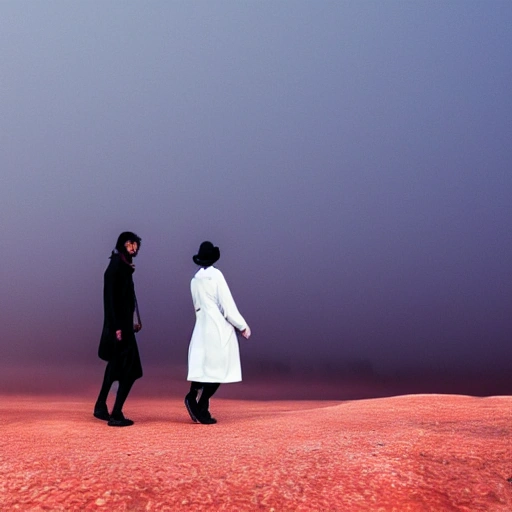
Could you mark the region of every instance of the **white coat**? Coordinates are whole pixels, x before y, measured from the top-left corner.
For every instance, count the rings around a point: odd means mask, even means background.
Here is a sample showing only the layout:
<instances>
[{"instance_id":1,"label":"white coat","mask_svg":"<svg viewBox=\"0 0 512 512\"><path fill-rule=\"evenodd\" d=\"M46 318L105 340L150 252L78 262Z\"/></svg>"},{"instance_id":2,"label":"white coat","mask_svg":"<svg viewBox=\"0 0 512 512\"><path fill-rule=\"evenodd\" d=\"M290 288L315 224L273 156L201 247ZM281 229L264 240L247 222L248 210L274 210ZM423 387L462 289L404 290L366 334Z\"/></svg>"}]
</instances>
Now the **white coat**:
<instances>
[{"instance_id":1,"label":"white coat","mask_svg":"<svg viewBox=\"0 0 512 512\"><path fill-rule=\"evenodd\" d=\"M210 383L224 383L237 382L242 381L239 348L235 328L241 331L247 329L247 324L238 310L226 281L221 271L211 266L199 270L191 280L191 293L196 315L196 320L189 347L187 380L192 381Z\"/></svg>"}]
</instances>

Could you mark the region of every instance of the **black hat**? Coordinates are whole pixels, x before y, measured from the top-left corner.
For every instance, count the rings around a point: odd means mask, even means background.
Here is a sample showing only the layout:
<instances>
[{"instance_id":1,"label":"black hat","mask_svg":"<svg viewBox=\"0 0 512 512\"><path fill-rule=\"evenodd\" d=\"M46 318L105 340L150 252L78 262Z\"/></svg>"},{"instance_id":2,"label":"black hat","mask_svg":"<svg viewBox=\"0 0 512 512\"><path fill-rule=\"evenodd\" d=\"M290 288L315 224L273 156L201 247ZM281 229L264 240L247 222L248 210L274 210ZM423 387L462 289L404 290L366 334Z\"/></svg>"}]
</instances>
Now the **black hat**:
<instances>
[{"instance_id":1,"label":"black hat","mask_svg":"<svg viewBox=\"0 0 512 512\"><path fill-rule=\"evenodd\" d=\"M220 257L220 252L219 248L214 246L210 241L205 241L201 243L198 254L193 256L193 261L198 265L207 267L213 265Z\"/></svg>"}]
</instances>

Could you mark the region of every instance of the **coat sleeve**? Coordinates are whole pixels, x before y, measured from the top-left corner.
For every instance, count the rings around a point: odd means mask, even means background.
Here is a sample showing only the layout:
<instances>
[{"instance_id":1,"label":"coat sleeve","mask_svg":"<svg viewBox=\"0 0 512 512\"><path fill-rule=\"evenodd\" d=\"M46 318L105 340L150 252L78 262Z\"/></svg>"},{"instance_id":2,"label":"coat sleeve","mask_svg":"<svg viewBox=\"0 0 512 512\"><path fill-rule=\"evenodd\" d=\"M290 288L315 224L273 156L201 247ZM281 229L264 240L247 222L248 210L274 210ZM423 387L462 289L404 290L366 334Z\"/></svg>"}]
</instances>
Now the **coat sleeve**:
<instances>
[{"instance_id":1,"label":"coat sleeve","mask_svg":"<svg viewBox=\"0 0 512 512\"><path fill-rule=\"evenodd\" d=\"M113 262L107 268L104 275L104 292L103 290L105 321L107 325L114 331L121 329L116 313L114 292L115 288L115 275L116 273Z\"/></svg>"},{"instance_id":2,"label":"coat sleeve","mask_svg":"<svg viewBox=\"0 0 512 512\"><path fill-rule=\"evenodd\" d=\"M135 291L135 288L133 292L134 302L133 325L138 324L142 326L142 323L139 310L138 303Z\"/></svg>"},{"instance_id":3,"label":"coat sleeve","mask_svg":"<svg viewBox=\"0 0 512 512\"><path fill-rule=\"evenodd\" d=\"M239 312L223 274L219 270L218 293L218 298L220 307L225 319L237 329L241 331L245 330L247 327L247 323Z\"/></svg>"}]
</instances>

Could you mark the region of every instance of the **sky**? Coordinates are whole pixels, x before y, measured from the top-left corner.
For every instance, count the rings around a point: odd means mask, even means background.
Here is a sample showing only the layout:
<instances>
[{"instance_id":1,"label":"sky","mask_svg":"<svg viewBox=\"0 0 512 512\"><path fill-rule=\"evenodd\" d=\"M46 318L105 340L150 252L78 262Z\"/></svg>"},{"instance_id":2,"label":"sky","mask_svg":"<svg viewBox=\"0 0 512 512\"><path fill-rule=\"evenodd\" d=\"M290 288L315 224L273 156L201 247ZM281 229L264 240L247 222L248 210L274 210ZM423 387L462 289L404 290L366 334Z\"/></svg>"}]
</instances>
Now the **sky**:
<instances>
[{"instance_id":1,"label":"sky","mask_svg":"<svg viewBox=\"0 0 512 512\"><path fill-rule=\"evenodd\" d=\"M144 327L138 339L144 365L184 365L195 317L188 284L196 269L191 259L203 240L211 240L222 251L218 265L254 335L241 346L243 364L303 371L369 367L378 373L415 369L505 371L512 360L512 93L512 3L508 1L283 0L137 1L1 0L0 7L0 206L3 260L0 271L2 360L9 365L99 363L96 354L103 321L102 297L103 275L119 232L130 229L143 238L134 278Z\"/></svg>"}]
</instances>

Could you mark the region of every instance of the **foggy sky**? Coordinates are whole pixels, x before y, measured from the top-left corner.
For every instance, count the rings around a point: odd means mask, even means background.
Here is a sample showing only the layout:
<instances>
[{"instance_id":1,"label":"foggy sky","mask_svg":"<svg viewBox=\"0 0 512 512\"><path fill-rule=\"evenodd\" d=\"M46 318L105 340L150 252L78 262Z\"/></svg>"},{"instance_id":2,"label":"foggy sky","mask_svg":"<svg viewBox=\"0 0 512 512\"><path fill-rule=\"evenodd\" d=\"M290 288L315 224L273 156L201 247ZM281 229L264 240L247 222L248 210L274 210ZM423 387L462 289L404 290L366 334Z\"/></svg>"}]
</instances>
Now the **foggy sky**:
<instances>
[{"instance_id":1,"label":"foggy sky","mask_svg":"<svg viewBox=\"0 0 512 512\"><path fill-rule=\"evenodd\" d=\"M252 339L242 343L242 363L264 360L322 362L365 360L382 370L426 365L433 368L506 367L512 359L512 98L511 91L512 3L507 1L143 1L23 1L0 1L0 208L2 232L1 298L1 356L9 363L95 361L102 321L102 276L119 232L132 229L143 238L134 278L144 325L138 341L144 363L185 364L194 315L188 284L196 268L191 258L206 238L221 248L220 263L240 310L253 330Z\"/></svg>"}]
</instances>

